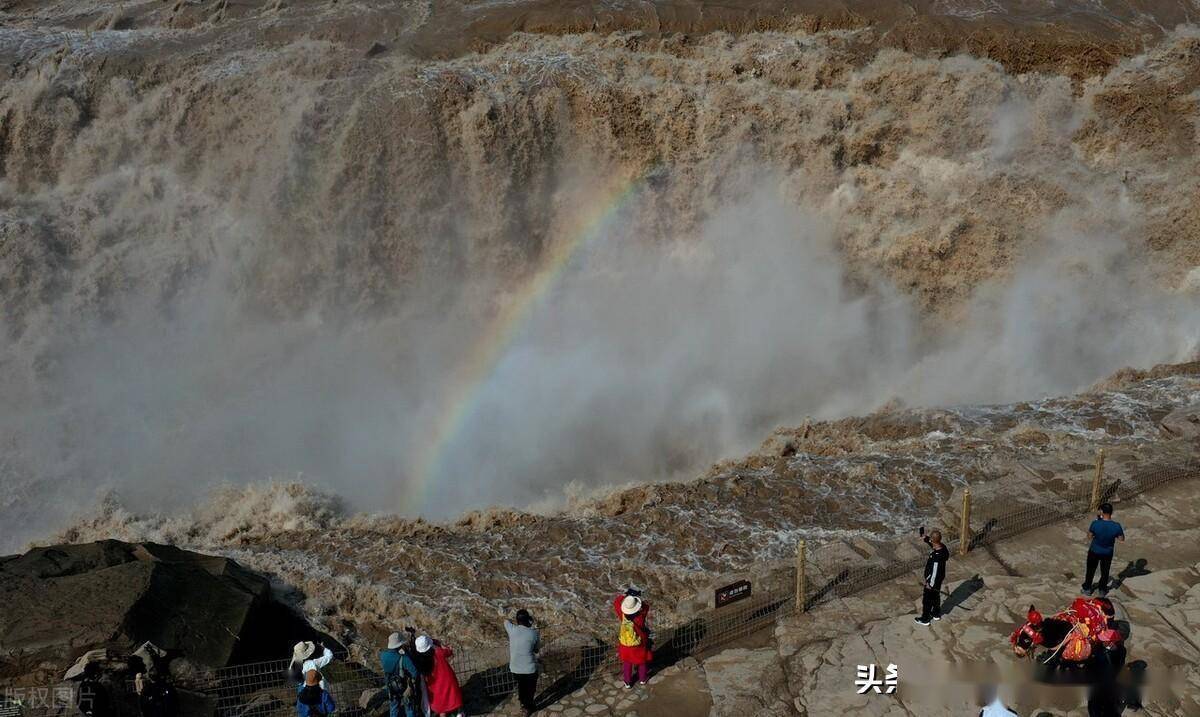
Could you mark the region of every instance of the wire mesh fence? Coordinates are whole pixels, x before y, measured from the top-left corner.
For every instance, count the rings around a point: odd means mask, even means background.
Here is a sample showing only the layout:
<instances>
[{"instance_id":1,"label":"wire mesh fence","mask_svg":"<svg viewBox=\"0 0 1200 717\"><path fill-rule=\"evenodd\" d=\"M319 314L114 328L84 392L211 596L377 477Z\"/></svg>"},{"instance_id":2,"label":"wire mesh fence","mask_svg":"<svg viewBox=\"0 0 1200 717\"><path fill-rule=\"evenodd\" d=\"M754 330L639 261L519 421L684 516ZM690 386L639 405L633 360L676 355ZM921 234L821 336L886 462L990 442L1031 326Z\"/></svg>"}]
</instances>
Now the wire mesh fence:
<instances>
[{"instance_id":1,"label":"wire mesh fence","mask_svg":"<svg viewBox=\"0 0 1200 717\"><path fill-rule=\"evenodd\" d=\"M945 540L952 553L958 553L965 540L967 550L985 547L1038 528L1077 519L1102 502L1121 503L1178 480L1200 476L1200 464L1193 460L1179 466L1152 465L1125 477L1099 480L1100 472L1051 499L1008 508L1006 502L969 513L965 534L960 526L947 526ZM682 623L659 625L652 638L656 665L667 665L753 634L797 609L797 591L775 589L760 592L732 605L708 610ZM294 711L297 685L288 678L288 659L219 668L196 676L182 687L205 701L205 712L216 717L273 717ZM874 588L923 568L926 556L898 557L881 554L871 558L846 552L844 546L828 544L811 549L803 564L803 610L809 610ZM614 615L600 624L613 624L612 631L599 631L550 644L540 657L539 703L549 705L579 689L604 671L617 668ZM468 713L481 714L493 711L516 691L515 677L508 671L506 645L455 649L451 662L462 685ZM341 657L322 671L341 713L356 716L386 710L387 698L382 675L370 667ZM0 699L0 717L55 717L76 712L72 683L7 692ZM137 701L130 684L122 687L113 703L115 717L137 715ZM797 585L798 568L788 568L782 584Z\"/></svg>"},{"instance_id":2,"label":"wire mesh fence","mask_svg":"<svg viewBox=\"0 0 1200 717\"><path fill-rule=\"evenodd\" d=\"M245 717L272 714L291 709L296 701L297 684L291 681L288 673L290 665L287 659L236 666L206 673L195 688L211 696L214 700L213 708L218 715ZM343 653L322 671L329 689L343 712L357 705L362 691L382 686L382 677L361 665L347 660Z\"/></svg>"}]
</instances>

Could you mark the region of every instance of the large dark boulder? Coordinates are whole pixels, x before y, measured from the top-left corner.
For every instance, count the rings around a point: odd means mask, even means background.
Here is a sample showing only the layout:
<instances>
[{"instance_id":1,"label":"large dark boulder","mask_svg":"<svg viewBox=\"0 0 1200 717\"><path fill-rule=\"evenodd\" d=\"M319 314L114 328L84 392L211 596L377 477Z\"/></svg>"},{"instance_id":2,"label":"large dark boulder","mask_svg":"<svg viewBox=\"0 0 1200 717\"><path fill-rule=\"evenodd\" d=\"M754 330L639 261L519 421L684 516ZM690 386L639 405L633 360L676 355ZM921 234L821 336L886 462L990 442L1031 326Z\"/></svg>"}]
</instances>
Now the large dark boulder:
<instances>
[{"instance_id":1,"label":"large dark boulder","mask_svg":"<svg viewBox=\"0 0 1200 717\"><path fill-rule=\"evenodd\" d=\"M199 665L211 667L287 656L294 641L314 637L310 626L288 608L272 600L268 580L225 558L200 554L169 546L149 543L135 544L111 540L92 543L38 548L18 556L0 557L0 678L64 668L90 648L105 647L127 655L145 640Z\"/></svg>"}]
</instances>

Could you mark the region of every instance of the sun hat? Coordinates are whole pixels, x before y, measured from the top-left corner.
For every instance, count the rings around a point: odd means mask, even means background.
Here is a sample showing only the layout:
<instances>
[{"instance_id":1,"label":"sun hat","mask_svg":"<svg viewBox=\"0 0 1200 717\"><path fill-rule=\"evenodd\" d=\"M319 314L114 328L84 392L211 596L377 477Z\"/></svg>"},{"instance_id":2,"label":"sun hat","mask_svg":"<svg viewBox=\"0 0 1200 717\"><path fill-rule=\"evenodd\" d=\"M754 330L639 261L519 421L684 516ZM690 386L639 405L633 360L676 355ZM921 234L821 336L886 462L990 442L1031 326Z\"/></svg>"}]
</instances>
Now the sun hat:
<instances>
[{"instance_id":1,"label":"sun hat","mask_svg":"<svg viewBox=\"0 0 1200 717\"><path fill-rule=\"evenodd\" d=\"M315 644L310 641L303 641L295 644L293 651L293 662L296 662L305 660L315 652Z\"/></svg>"},{"instance_id":2,"label":"sun hat","mask_svg":"<svg viewBox=\"0 0 1200 717\"><path fill-rule=\"evenodd\" d=\"M433 644L432 640L427 635L422 635L416 639L415 644L416 650L420 653L428 652L432 648Z\"/></svg>"},{"instance_id":3,"label":"sun hat","mask_svg":"<svg viewBox=\"0 0 1200 717\"><path fill-rule=\"evenodd\" d=\"M636 596L629 595L624 598L621 603L621 610L624 615L635 615L641 610L642 602L640 598Z\"/></svg>"},{"instance_id":4,"label":"sun hat","mask_svg":"<svg viewBox=\"0 0 1200 717\"><path fill-rule=\"evenodd\" d=\"M400 632L393 632L388 636L387 645L387 649L397 649L402 647L403 641Z\"/></svg>"}]
</instances>

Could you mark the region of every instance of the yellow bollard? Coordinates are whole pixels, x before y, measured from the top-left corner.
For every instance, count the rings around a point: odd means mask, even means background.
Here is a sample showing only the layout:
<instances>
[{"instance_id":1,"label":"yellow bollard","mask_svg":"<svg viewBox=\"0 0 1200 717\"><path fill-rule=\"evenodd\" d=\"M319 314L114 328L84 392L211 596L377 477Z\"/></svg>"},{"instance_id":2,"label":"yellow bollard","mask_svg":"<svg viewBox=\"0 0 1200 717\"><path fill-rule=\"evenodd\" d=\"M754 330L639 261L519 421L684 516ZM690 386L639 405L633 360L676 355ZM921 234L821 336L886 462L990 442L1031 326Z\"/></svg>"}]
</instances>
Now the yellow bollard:
<instances>
[{"instance_id":1,"label":"yellow bollard","mask_svg":"<svg viewBox=\"0 0 1200 717\"><path fill-rule=\"evenodd\" d=\"M960 535L959 556L966 556L969 551L972 536L970 530L970 522L971 496L969 488L964 488L962 499L962 507L960 527Z\"/></svg>"},{"instance_id":2,"label":"yellow bollard","mask_svg":"<svg viewBox=\"0 0 1200 717\"><path fill-rule=\"evenodd\" d=\"M806 612L806 544L804 540L799 540L797 545L796 558L796 569L797 573L796 582L796 609L800 612Z\"/></svg>"}]
</instances>

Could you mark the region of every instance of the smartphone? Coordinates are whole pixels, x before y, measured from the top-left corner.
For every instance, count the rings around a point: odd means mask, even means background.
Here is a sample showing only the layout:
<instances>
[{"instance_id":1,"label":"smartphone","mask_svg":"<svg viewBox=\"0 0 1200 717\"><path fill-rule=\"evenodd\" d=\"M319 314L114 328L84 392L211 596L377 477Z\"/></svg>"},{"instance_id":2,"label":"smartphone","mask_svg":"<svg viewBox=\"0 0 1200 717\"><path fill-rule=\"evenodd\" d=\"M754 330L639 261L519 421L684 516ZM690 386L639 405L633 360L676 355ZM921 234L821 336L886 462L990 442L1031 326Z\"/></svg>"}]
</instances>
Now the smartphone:
<instances>
[{"instance_id":1,"label":"smartphone","mask_svg":"<svg viewBox=\"0 0 1200 717\"><path fill-rule=\"evenodd\" d=\"M920 525L919 530L919 534L920 536L924 536L925 532L925 527Z\"/></svg>"}]
</instances>

